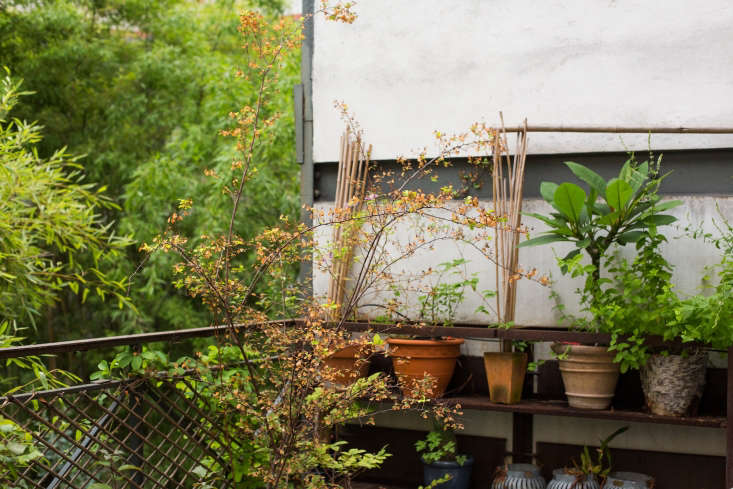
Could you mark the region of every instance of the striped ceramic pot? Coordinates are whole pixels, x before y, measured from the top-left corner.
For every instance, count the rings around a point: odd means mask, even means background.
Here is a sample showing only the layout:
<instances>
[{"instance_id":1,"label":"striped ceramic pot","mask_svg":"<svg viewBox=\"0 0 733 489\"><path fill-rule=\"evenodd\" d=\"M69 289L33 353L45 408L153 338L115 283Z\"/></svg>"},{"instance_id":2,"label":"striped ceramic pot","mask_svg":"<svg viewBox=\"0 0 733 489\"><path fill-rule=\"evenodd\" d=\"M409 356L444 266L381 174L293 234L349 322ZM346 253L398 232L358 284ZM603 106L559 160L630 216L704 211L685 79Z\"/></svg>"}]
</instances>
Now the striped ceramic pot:
<instances>
[{"instance_id":1,"label":"striped ceramic pot","mask_svg":"<svg viewBox=\"0 0 733 489\"><path fill-rule=\"evenodd\" d=\"M654 479L650 476L644 474L632 472L611 472L608 477L602 489L650 489L654 487Z\"/></svg>"},{"instance_id":2,"label":"striped ceramic pot","mask_svg":"<svg viewBox=\"0 0 733 489\"><path fill-rule=\"evenodd\" d=\"M553 479L547 484L547 489L600 489L600 485L593 475L589 476L572 474L567 472L566 469L555 469L553 472Z\"/></svg>"},{"instance_id":3,"label":"striped ceramic pot","mask_svg":"<svg viewBox=\"0 0 733 489\"><path fill-rule=\"evenodd\" d=\"M546 489L546 483L540 474L539 468L531 464L510 464L497 470L497 475L494 479L491 488L494 489Z\"/></svg>"}]
</instances>

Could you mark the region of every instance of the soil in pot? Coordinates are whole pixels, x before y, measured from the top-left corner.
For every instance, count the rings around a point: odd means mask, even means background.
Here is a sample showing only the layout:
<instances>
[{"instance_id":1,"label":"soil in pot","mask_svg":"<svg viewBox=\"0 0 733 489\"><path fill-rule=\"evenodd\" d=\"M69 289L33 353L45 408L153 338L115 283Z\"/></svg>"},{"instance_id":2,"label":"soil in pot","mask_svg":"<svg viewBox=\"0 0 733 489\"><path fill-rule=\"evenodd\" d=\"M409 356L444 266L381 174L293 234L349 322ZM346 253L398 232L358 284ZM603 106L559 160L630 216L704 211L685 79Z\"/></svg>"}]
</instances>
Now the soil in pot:
<instances>
[{"instance_id":1,"label":"soil in pot","mask_svg":"<svg viewBox=\"0 0 733 489\"><path fill-rule=\"evenodd\" d=\"M610 406L615 390L619 375L619 365L613 362L615 354L603 346L572 345L556 343L551 346L555 353L566 358L559 360L559 365L569 405L574 408L604 410Z\"/></svg>"},{"instance_id":2,"label":"soil in pot","mask_svg":"<svg viewBox=\"0 0 733 489\"><path fill-rule=\"evenodd\" d=\"M423 462L424 470L424 483L427 486L435 480L441 479L447 474L451 476L449 480L434 487L441 489L468 489L470 485L471 474L474 461L473 457L468 457L468 459L461 465L454 461L439 461L429 464Z\"/></svg>"},{"instance_id":3,"label":"soil in pot","mask_svg":"<svg viewBox=\"0 0 733 489\"><path fill-rule=\"evenodd\" d=\"M651 355L640 372L642 385L647 406L651 413L658 415L681 416L688 414L693 402L701 397L705 381L707 355L702 351L697 351L687 355Z\"/></svg>"},{"instance_id":4,"label":"soil in pot","mask_svg":"<svg viewBox=\"0 0 733 489\"><path fill-rule=\"evenodd\" d=\"M427 397L437 398L443 395L453 374L457 358L460 354L460 346L465 340L458 338L432 339L426 340L388 338L389 354L393 360L394 369L404 396L412 397L418 385L426 376L430 376L434 382L433 388Z\"/></svg>"},{"instance_id":5,"label":"soil in pot","mask_svg":"<svg viewBox=\"0 0 733 489\"><path fill-rule=\"evenodd\" d=\"M337 351L325 359L325 365L331 369L328 376L328 380L336 384L344 386L349 385L359 378L365 377L369 369L369 364L366 358L368 354L362 345L350 345Z\"/></svg>"},{"instance_id":6,"label":"soil in pot","mask_svg":"<svg viewBox=\"0 0 733 489\"><path fill-rule=\"evenodd\" d=\"M528 357L527 353L515 352L486 352L484 355L484 364L487 377L490 397L491 402L510 404L518 403L521 399L521 395L527 367Z\"/></svg>"}]
</instances>

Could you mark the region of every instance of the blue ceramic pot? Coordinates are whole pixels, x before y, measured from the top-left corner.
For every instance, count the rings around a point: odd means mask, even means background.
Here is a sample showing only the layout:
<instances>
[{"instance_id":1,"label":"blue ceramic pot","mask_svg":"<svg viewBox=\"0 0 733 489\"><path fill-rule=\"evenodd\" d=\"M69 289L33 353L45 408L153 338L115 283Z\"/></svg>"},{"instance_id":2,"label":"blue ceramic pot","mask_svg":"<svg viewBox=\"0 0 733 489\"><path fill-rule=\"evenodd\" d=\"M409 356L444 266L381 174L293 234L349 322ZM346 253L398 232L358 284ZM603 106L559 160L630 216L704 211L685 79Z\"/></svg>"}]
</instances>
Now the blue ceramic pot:
<instances>
[{"instance_id":1,"label":"blue ceramic pot","mask_svg":"<svg viewBox=\"0 0 733 489\"><path fill-rule=\"evenodd\" d=\"M429 464L424 463L424 483L427 485L433 481L441 478L448 474L452 477L449 480L436 486L436 488L443 489L468 489L470 486L471 473L474 460L470 455L463 465L459 465L456 461L440 461Z\"/></svg>"}]
</instances>

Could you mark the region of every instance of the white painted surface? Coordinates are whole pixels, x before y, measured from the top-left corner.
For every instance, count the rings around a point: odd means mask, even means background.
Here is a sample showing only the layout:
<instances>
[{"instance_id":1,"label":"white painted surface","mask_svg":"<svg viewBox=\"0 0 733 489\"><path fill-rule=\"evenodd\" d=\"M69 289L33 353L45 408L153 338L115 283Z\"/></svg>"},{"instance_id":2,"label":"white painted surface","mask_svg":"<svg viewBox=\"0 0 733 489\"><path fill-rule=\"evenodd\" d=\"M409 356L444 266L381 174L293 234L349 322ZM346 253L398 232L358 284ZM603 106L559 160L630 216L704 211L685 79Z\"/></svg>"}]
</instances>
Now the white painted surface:
<instances>
[{"instance_id":1,"label":"white painted surface","mask_svg":"<svg viewBox=\"0 0 733 489\"><path fill-rule=\"evenodd\" d=\"M698 293L705 267L719 262L721 257L713 247L701 241L683 237L685 226L702 224L704 230L714 232L713 219L719 218L718 207L724 216L733 217L733 197L697 197L687 196L681 198L685 204L669 212L678 216L679 221L665 230L669 243L663 250L665 257L676 266L673 279L681 295ZM469 260L459 275L450 281L456 282L475 275L479 279L478 292L488 289L495 290L495 266L470 246L452 241L437 242L433 249L425 249L393 265L390 270L402 288L400 298L406 305L400 311L413 319L418 319L420 292L414 290L417 286L415 278L420 276L422 271L461 256ZM551 274L555 282L553 286L570 312L579 312L575 290L583 285L582 279L573 279L561 275L555 263L555 256L564 256L571 248L565 243L520 249L520 265L527 269L536 268L543 274ZM558 319L550 295L550 288L528 280L521 280L519 284L516 323L522 325L554 325ZM496 319L475 311L483 303L479 294L466 288L464 301L458 308L453 318L454 322L483 324ZM399 223L391 239L403 244L420 236L430 237L419 232L418 221ZM393 293L382 281L360 304L383 304L394 297ZM314 265L313 286L315 295L326 296L329 276ZM527 199L523 205L526 212L549 213L549 205L538 199ZM380 309L365 305L359 311L362 316L374 318L384 312ZM331 240L331 228L322 227L316 238L323 246ZM535 229L535 234L545 229L543 224L529 217L524 221ZM316 208L326 213L333 203L318 203ZM627 247L623 254L633 257L633 247ZM387 252L395 256L395 246L387 247ZM359 262L352 271L358 271Z\"/></svg>"},{"instance_id":2,"label":"white painted surface","mask_svg":"<svg viewBox=\"0 0 733 489\"><path fill-rule=\"evenodd\" d=\"M503 438L507 440L507 450L512 446L512 414L507 412L495 412L471 410L463 410L463 415L456 418L465 428L459 432L460 434L498 438ZM429 431L431 427L430 421L422 417L418 411L396 411L377 414L374 418L375 424L381 427L406 429L420 431ZM381 405L380 409L388 409L388 405Z\"/></svg>"},{"instance_id":3,"label":"white painted surface","mask_svg":"<svg viewBox=\"0 0 733 489\"><path fill-rule=\"evenodd\" d=\"M603 2L568 0L493 2L482 0L419 0L368 0L355 6L360 18L351 26L316 18L313 67L314 161L336 161L343 124L333 106L334 99L346 102L374 147L374 159L392 159L399 155L410 156L424 147L435 154L433 131L464 132L475 120L495 124L502 109L508 124L516 124L526 117L531 124L573 125L694 126L733 126L733 35L733 3L726 0L653 2L642 0L614 0ZM646 135L624 136L624 144L617 135L549 134L532 133L529 147L530 153L557 153L618 150L647 148ZM657 135L651 143L660 149L722 147L733 147L732 136Z\"/></svg>"},{"instance_id":4,"label":"white painted surface","mask_svg":"<svg viewBox=\"0 0 733 489\"><path fill-rule=\"evenodd\" d=\"M704 455L725 456L725 429L703 428L688 426L666 425L620 421L554 416L535 415L533 430L535 442L546 442L597 446L600 440L604 439L620 427L629 425L629 430L615 438L609 445L614 448L631 449L675 453L684 453Z\"/></svg>"}]
</instances>

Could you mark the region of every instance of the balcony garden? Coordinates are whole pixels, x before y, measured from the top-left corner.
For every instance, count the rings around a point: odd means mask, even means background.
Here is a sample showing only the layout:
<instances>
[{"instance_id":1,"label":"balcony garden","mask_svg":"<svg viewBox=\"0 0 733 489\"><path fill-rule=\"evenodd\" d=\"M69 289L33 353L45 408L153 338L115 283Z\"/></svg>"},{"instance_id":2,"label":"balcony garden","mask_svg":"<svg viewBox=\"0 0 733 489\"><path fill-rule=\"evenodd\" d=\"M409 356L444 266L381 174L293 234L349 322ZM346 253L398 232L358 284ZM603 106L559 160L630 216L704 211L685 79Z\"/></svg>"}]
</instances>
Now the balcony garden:
<instances>
[{"instance_id":1,"label":"balcony garden","mask_svg":"<svg viewBox=\"0 0 733 489\"><path fill-rule=\"evenodd\" d=\"M240 110L229 110L228 126L190 114L141 165L129 161L121 206L101 188L84 182L79 159L61 150L45 156L40 127L15 117L28 94L9 71L0 96L0 154L3 164L4 237L0 249L0 356L5 368L0 384L0 485L15 488L351 488L383 483L431 488L604 487L672 487L674 471L663 472L612 445L642 423L728 430L724 368L708 368L709 356L733 347L733 228L723 211L714 217L715 231L694 225L680 231L689 239L705 243L716 259L697 280L706 286L693 296L677 291L665 248L686 205L661 193L667 177L661 156L626 155L608 179L582 163L565 163L573 178L540 184L541 212L526 212L524 173L533 127L473 124L464 134L434 133L438 155L398 160L394 169L372 161L372 149L346 104L336 103L343 120L334 204L305 206L300 217L292 202L293 168L267 164L281 159L287 129L287 86L308 19L269 15L264 1L260 9L241 13L236 41L223 35L221 43L243 47L236 86L248 95ZM101 11L67 8L17 7L12 20L22 25L36 8L47 22L89 20L101 59L164 56L166 49L154 40L180 34L182 18L193 11L215 22L223 12L210 5L196 7L182 2L173 13L107 4ZM614 427L604 438L579 450L533 441L533 416L613 421ZM512 415L512 441L466 434L468 410ZM521 283L556 299L556 315L544 324L527 325L518 320L517 309L524 306ZM228 103L210 94L227 91L208 79L190 93L164 92L173 97L200 97L191 112L215 111ZM441 172L456 154L467 155L471 170L460 187L441 182ZM140 29L124 29L126 56L115 50L109 22L117 15L138 22ZM532 262L532 251L560 243L566 252L550 270ZM351 3L324 4L317 14L344 24L355 21ZM423 419L430 431L388 434L384 419ZM81 320L98 328L65 341L57 341L63 322ZM201 63L225 56L216 42L205 52L178 51ZM565 279L581 279L571 305L555 289ZM463 324L458 310L473 302L482 324ZM178 166L178 152L191 152L201 175ZM471 191L484 184L491 187L492 201L478 199ZM161 196L157 187L178 185L190 193ZM232 142L224 151L203 134L209 131ZM712 472L687 479L714 483L726 475ZM145 127L126 138L150 142ZM171 325L140 333L137 324ZM208 25L198 25L193 35L206 37ZM134 142L114 151L142 151ZM148 217L161 225L152 232ZM437 191L421 191L428 181ZM494 270L489 278L475 270Z\"/></svg>"}]
</instances>

